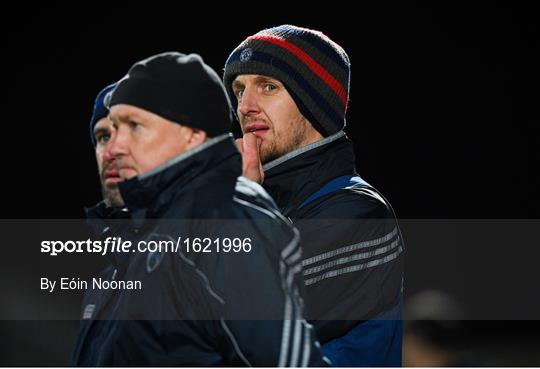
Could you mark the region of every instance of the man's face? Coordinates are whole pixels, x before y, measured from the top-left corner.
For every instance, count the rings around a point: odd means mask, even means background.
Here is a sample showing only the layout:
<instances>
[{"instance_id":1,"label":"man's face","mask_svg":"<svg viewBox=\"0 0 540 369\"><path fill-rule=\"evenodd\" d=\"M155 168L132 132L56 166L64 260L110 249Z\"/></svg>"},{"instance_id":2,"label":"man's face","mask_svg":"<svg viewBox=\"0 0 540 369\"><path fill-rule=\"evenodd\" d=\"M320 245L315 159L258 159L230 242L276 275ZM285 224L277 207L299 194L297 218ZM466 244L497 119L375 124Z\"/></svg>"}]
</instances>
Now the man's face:
<instances>
[{"instance_id":1,"label":"man's face","mask_svg":"<svg viewBox=\"0 0 540 369\"><path fill-rule=\"evenodd\" d=\"M108 206L122 206L123 202L118 187L118 183L125 180L145 173L192 147L192 129L172 122L148 111L129 105L119 104L111 108L109 117L100 119L93 130L96 141L96 156L102 188L103 197Z\"/></svg>"},{"instance_id":2,"label":"man's face","mask_svg":"<svg viewBox=\"0 0 540 369\"><path fill-rule=\"evenodd\" d=\"M260 155L262 163L266 163L298 148L321 139L322 137L313 127L309 121L301 114L297 106L283 84L274 78L260 75L238 75L231 85L238 102L237 112L243 133L251 132L261 138Z\"/></svg>"}]
</instances>

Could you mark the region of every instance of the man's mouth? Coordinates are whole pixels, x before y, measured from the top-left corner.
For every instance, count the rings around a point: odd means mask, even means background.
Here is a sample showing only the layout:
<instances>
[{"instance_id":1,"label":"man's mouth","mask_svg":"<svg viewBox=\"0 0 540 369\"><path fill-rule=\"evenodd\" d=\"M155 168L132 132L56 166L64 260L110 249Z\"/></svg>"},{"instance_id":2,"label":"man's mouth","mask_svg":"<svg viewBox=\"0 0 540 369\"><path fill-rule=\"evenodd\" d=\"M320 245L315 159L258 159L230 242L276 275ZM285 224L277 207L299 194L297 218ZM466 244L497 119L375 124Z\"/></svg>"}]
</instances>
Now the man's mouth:
<instances>
[{"instance_id":1,"label":"man's mouth","mask_svg":"<svg viewBox=\"0 0 540 369\"><path fill-rule=\"evenodd\" d=\"M110 169L112 170L107 170L105 173L105 184L116 184L124 180L120 177L119 170L115 169Z\"/></svg>"},{"instance_id":2,"label":"man's mouth","mask_svg":"<svg viewBox=\"0 0 540 369\"><path fill-rule=\"evenodd\" d=\"M264 135L269 132L270 129L269 129L268 125L261 123L250 123L244 127L244 133L252 133L256 135L260 136Z\"/></svg>"},{"instance_id":3,"label":"man's mouth","mask_svg":"<svg viewBox=\"0 0 540 369\"><path fill-rule=\"evenodd\" d=\"M138 175L138 173L135 168L131 166L127 166L119 167L111 165L107 167L103 173L104 182L107 184L116 184L123 181L131 178Z\"/></svg>"}]
</instances>

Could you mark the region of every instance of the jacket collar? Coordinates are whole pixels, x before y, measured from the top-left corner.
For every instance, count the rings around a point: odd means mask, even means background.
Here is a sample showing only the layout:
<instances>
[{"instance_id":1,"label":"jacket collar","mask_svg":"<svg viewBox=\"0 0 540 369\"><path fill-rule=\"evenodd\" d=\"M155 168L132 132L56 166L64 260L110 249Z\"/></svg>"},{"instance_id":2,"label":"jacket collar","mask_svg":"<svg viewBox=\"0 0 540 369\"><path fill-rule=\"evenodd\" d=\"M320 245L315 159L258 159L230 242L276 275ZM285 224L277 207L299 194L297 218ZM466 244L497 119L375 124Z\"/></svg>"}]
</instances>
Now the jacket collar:
<instances>
[{"instance_id":1,"label":"jacket collar","mask_svg":"<svg viewBox=\"0 0 540 369\"><path fill-rule=\"evenodd\" d=\"M123 232L129 221L131 227L139 227L147 215L148 208L152 212L156 212L180 191L196 179L204 179L209 175L216 174L214 168L219 165L220 170L237 176L241 174L240 156L230 134L225 134L208 140L204 143L171 159L153 170L142 175L123 182L119 186L126 207L119 208L107 207L103 201L92 208L86 208L87 222L97 236L106 237L109 233L113 236L124 236ZM127 266L128 255L124 253L107 252L106 257L117 269L123 270ZM221 165L226 160L230 161L229 165ZM232 158L237 156L237 162Z\"/></svg>"},{"instance_id":2,"label":"jacket collar","mask_svg":"<svg viewBox=\"0 0 540 369\"><path fill-rule=\"evenodd\" d=\"M351 175L356 173L354 152L352 143L343 131L341 131L324 139L305 146L291 152L264 165L265 177L263 186L274 199L282 212L287 215L296 208L306 199L334 178L344 175Z\"/></svg>"},{"instance_id":3,"label":"jacket collar","mask_svg":"<svg viewBox=\"0 0 540 369\"><path fill-rule=\"evenodd\" d=\"M93 207L85 209L87 218L91 223L96 234L100 234L107 225L104 221L129 218L131 213L135 210L144 208L155 202L162 206L173 195L185 185L195 179L208 173L210 169L236 155L239 162L240 156L230 134L225 134L210 139L202 144L171 159L153 170L142 175L120 183L119 188L126 207L119 208L107 207L103 200ZM241 165L237 163L232 163L222 169L240 174ZM173 191L166 191L172 187Z\"/></svg>"},{"instance_id":4,"label":"jacket collar","mask_svg":"<svg viewBox=\"0 0 540 369\"><path fill-rule=\"evenodd\" d=\"M211 174L218 165L223 170L241 175L240 155L235 145L231 134L224 134L208 140L202 144L171 159L153 170L142 175L120 183L119 188L125 204L133 215L142 210L154 213L158 211L165 205L179 192L186 188L191 182L205 178ZM237 155L238 161L224 167L220 164Z\"/></svg>"}]
</instances>

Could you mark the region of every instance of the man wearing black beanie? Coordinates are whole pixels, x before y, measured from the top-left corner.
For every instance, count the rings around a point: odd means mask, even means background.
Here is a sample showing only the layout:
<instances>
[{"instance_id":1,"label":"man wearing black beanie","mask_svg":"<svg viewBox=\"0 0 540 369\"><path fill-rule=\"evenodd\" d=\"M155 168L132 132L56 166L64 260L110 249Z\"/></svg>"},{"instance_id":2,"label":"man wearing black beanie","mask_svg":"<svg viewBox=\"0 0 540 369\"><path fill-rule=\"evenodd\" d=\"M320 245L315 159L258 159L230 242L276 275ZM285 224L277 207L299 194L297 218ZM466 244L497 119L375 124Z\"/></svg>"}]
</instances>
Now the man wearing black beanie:
<instances>
[{"instance_id":1,"label":"man wearing black beanie","mask_svg":"<svg viewBox=\"0 0 540 369\"><path fill-rule=\"evenodd\" d=\"M353 146L343 130L349 98L350 74L350 60L344 49L321 32L291 25L282 25L261 31L248 37L233 50L226 62L223 77L226 89L235 106L239 122L233 130L244 135L237 141L243 156L243 175L262 184L275 201L283 214L291 219L300 232L306 290L306 316L314 326L324 352L335 366L400 366L402 333L401 309L402 289L402 240L393 210L384 197L357 174Z\"/></svg>"},{"instance_id":2,"label":"man wearing black beanie","mask_svg":"<svg viewBox=\"0 0 540 369\"><path fill-rule=\"evenodd\" d=\"M136 245L164 244L171 247L157 250L148 248L109 252L106 256L110 265L99 278L118 288L88 290L84 300L81 331L73 357L73 364L83 366L326 366L310 325L303 318L300 250L297 231L282 217L272 200L259 185L241 176L241 157L228 130L232 117L229 100L219 77L198 55L169 52L150 57L133 65L125 77L97 98L91 125L105 201L86 211L90 224L102 240L119 237ZM110 109L106 118L103 106Z\"/></svg>"}]
</instances>

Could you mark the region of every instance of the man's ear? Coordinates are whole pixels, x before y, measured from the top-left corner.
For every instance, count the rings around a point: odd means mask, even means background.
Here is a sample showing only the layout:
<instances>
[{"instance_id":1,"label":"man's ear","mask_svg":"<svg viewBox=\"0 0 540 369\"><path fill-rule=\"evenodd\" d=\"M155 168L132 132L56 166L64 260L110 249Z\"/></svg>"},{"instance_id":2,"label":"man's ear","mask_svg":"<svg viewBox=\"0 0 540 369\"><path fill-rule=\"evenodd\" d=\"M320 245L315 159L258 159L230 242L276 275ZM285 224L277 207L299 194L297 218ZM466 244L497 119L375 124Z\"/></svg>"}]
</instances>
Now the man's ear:
<instances>
[{"instance_id":1,"label":"man's ear","mask_svg":"<svg viewBox=\"0 0 540 369\"><path fill-rule=\"evenodd\" d=\"M187 149L191 149L201 144L206 141L208 137L206 132L202 130L190 127L190 131L191 130L187 144Z\"/></svg>"}]
</instances>

